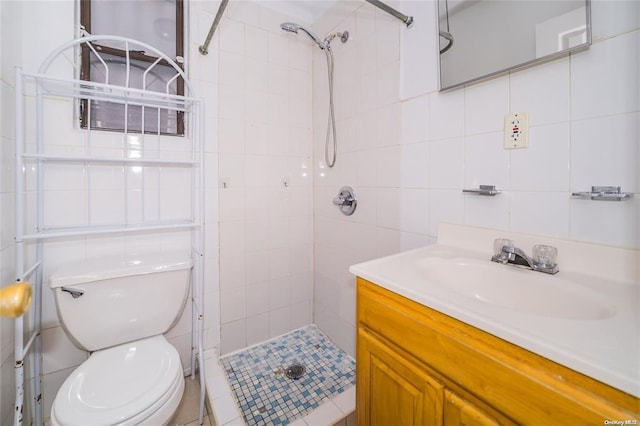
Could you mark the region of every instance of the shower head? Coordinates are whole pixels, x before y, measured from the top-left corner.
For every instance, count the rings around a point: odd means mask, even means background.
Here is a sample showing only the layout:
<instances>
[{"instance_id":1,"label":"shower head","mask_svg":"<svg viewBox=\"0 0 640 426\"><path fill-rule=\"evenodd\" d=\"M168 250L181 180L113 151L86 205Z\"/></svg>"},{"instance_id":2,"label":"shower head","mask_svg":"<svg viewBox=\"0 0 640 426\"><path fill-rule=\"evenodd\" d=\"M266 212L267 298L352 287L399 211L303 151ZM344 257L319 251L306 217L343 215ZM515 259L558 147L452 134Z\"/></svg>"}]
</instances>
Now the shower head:
<instances>
[{"instance_id":1,"label":"shower head","mask_svg":"<svg viewBox=\"0 0 640 426\"><path fill-rule=\"evenodd\" d=\"M281 23L281 29L286 31L291 32L298 34L298 31L301 30L309 36L321 49L325 49L327 45L324 43L312 33L310 31L298 24L289 22Z\"/></svg>"},{"instance_id":2,"label":"shower head","mask_svg":"<svg viewBox=\"0 0 640 426\"><path fill-rule=\"evenodd\" d=\"M297 24L289 22L285 22L280 25L282 30L283 30L295 33L297 34L299 29L300 29L300 26Z\"/></svg>"}]
</instances>

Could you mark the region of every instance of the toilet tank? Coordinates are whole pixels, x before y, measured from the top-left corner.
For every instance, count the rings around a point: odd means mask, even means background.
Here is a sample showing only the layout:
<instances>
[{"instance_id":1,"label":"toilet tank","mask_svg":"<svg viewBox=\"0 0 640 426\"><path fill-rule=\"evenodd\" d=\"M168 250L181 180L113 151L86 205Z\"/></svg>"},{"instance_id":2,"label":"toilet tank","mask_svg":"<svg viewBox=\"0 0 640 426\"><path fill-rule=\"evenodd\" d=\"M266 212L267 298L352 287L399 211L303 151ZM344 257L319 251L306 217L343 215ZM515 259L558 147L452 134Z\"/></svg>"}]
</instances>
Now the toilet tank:
<instances>
[{"instance_id":1,"label":"toilet tank","mask_svg":"<svg viewBox=\"0 0 640 426\"><path fill-rule=\"evenodd\" d=\"M192 263L191 257L182 253L157 253L126 258L103 258L80 262L60 268L49 277L49 284L54 293L58 316L65 331L78 347L93 351L164 333L176 323L184 308L188 293Z\"/></svg>"}]
</instances>

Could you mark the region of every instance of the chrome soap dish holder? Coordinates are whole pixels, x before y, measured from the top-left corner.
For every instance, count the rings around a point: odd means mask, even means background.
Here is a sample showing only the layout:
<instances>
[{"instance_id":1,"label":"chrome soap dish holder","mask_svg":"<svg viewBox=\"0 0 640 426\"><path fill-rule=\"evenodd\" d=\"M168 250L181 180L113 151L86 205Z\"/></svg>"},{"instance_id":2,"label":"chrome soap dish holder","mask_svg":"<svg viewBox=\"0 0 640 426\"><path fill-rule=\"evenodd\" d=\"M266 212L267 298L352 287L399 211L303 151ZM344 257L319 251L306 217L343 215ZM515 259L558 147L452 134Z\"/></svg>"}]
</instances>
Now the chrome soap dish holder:
<instances>
[{"instance_id":1,"label":"chrome soap dish holder","mask_svg":"<svg viewBox=\"0 0 640 426\"><path fill-rule=\"evenodd\" d=\"M621 192L621 186L592 186L591 192L573 192L572 196L577 198L588 199L598 201L621 201L629 199L633 197L632 193Z\"/></svg>"},{"instance_id":2,"label":"chrome soap dish holder","mask_svg":"<svg viewBox=\"0 0 640 426\"><path fill-rule=\"evenodd\" d=\"M467 193L472 194L486 196L494 196L501 193L501 191L497 189L495 185L479 185L479 189L463 189L463 193Z\"/></svg>"}]
</instances>

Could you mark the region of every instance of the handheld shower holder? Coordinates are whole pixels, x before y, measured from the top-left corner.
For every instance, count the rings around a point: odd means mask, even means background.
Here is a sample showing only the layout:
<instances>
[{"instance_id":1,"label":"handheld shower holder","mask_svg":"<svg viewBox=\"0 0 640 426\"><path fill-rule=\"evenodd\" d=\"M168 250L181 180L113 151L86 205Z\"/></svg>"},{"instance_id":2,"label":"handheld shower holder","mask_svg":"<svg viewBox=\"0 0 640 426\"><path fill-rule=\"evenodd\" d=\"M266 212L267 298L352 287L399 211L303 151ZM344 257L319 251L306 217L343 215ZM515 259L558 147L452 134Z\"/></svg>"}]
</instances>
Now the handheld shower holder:
<instances>
[{"instance_id":1,"label":"handheld shower holder","mask_svg":"<svg viewBox=\"0 0 640 426\"><path fill-rule=\"evenodd\" d=\"M342 43L346 43L348 41L349 37L349 32L345 30L344 32L333 32L326 36L323 41L325 47L329 47L332 40L336 37L340 39Z\"/></svg>"}]
</instances>

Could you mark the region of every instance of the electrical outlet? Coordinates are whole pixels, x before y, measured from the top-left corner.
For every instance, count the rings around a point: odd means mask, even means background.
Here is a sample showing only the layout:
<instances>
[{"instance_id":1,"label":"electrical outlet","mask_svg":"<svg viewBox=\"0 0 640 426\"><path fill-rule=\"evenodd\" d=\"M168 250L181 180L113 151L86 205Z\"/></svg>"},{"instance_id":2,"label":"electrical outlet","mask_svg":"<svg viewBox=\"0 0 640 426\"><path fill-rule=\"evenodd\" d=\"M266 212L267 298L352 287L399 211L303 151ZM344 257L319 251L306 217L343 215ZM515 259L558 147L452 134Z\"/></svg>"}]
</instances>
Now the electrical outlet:
<instances>
[{"instance_id":1,"label":"electrical outlet","mask_svg":"<svg viewBox=\"0 0 640 426\"><path fill-rule=\"evenodd\" d=\"M528 148L529 119L529 113L512 113L505 116L504 127L504 148L507 149Z\"/></svg>"}]
</instances>

